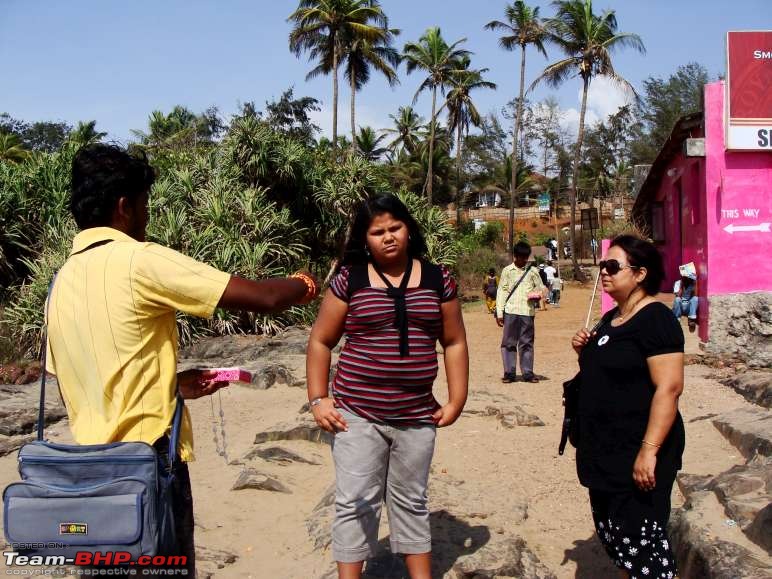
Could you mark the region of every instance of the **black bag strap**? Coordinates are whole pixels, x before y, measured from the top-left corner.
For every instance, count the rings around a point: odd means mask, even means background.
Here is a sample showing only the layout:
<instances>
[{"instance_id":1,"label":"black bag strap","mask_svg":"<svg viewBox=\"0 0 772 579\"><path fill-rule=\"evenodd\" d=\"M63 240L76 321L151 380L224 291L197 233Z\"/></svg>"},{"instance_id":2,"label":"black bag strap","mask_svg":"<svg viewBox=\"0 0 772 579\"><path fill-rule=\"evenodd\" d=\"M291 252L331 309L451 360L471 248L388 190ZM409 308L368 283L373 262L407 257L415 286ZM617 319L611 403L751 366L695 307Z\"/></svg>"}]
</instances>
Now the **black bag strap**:
<instances>
[{"instance_id":1,"label":"black bag strap","mask_svg":"<svg viewBox=\"0 0 772 579\"><path fill-rule=\"evenodd\" d=\"M46 301L44 320L42 331L41 364L40 394L37 427L37 441L43 442L44 438L45 416L46 373L47 351L47 336L48 316L50 309L50 302L55 281L58 274L54 274L53 278L49 285ZM179 391L178 385L176 391L176 407L172 420L168 456L170 473L178 455L177 449L184 405L184 400ZM114 240L102 240L92 244L80 251L71 255L75 255L105 244Z\"/></svg>"},{"instance_id":2,"label":"black bag strap","mask_svg":"<svg viewBox=\"0 0 772 579\"><path fill-rule=\"evenodd\" d=\"M516 290L525 278L528 273L533 266L532 264L527 266L525 271L510 291L504 303L504 307L512 296Z\"/></svg>"}]
</instances>

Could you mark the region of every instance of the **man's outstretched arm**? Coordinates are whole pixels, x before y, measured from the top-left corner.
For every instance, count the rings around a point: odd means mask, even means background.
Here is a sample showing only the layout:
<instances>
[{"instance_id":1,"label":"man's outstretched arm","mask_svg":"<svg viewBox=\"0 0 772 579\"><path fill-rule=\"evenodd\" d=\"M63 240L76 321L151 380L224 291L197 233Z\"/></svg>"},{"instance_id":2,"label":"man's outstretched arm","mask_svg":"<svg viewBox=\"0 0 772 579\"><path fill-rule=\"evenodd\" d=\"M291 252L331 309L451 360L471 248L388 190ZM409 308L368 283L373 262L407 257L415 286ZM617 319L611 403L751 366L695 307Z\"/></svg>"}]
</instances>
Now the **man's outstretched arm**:
<instances>
[{"instance_id":1,"label":"man's outstretched arm","mask_svg":"<svg viewBox=\"0 0 772 579\"><path fill-rule=\"evenodd\" d=\"M302 278L276 278L254 281L232 275L218 303L218 307L230 310L236 310L269 313L282 311L293 305L299 305L308 303L308 286Z\"/></svg>"}]
</instances>

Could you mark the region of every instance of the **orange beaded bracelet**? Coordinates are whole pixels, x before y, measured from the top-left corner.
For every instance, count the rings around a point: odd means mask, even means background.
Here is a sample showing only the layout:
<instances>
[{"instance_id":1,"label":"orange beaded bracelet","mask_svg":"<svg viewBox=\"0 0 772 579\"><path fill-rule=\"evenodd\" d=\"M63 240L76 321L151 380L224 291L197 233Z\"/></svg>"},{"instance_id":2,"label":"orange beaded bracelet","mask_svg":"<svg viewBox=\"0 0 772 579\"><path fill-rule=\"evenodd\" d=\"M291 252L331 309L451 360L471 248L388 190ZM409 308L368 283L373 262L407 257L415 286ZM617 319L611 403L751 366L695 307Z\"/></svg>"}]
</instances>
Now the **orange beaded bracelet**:
<instances>
[{"instance_id":1,"label":"orange beaded bracelet","mask_svg":"<svg viewBox=\"0 0 772 579\"><path fill-rule=\"evenodd\" d=\"M319 292L319 288L313 279L309 276L301 272L296 273L291 275L290 278L298 279L303 281L306 284L307 288L306 294L303 298L301 303L308 303L312 301L316 298Z\"/></svg>"}]
</instances>

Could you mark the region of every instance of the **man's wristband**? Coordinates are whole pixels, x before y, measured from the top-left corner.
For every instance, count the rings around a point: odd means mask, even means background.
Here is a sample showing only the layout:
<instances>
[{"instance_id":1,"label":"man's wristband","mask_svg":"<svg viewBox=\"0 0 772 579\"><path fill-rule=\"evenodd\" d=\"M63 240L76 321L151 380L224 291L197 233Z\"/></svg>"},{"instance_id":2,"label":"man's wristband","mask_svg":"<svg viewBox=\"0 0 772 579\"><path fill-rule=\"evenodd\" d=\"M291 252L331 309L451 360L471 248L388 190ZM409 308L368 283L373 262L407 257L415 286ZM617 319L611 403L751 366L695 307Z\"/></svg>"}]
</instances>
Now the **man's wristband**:
<instances>
[{"instance_id":1,"label":"man's wristband","mask_svg":"<svg viewBox=\"0 0 772 579\"><path fill-rule=\"evenodd\" d=\"M307 290L306 293L302 299L302 303L308 303L314 300L318 296L319 292L319 288L313 279L309 276L301 272L296 273L291 275L290 278L302 280L306 285Z\"/></svg>"}]
</instances>

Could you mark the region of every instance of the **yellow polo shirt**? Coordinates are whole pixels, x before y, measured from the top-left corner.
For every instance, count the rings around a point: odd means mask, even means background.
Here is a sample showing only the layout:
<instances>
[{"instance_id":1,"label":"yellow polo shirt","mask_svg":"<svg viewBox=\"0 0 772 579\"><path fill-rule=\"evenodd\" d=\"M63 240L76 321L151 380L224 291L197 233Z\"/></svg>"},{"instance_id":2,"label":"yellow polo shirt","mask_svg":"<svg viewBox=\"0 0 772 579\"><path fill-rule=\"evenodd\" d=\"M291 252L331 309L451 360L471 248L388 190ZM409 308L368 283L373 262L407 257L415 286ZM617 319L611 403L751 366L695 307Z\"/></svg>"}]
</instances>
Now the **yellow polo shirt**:
<instances>
[{"instance_id":1,"label":"yellow polo shirt","mask_svg":"<svg viewBox=\"0 0 772 579\"><path fill-rule=\"evenodd\" d=\"M180 311L199 317L211 317L230 279L230 275L160 245L137 241L120 231L106 227L84 229L74 239L71 255L58 274L52 291L48 313L47 370L57 376L75 440L82 445L123 441L143 441L151 444L169 431L176 404L175 394L178 341L175 312ZM191 460L193 445L190 415L185 409L180 436L180 453L182 460ZM93 243L111 241L84 251Z\"/></svg>"}]
</instances>

